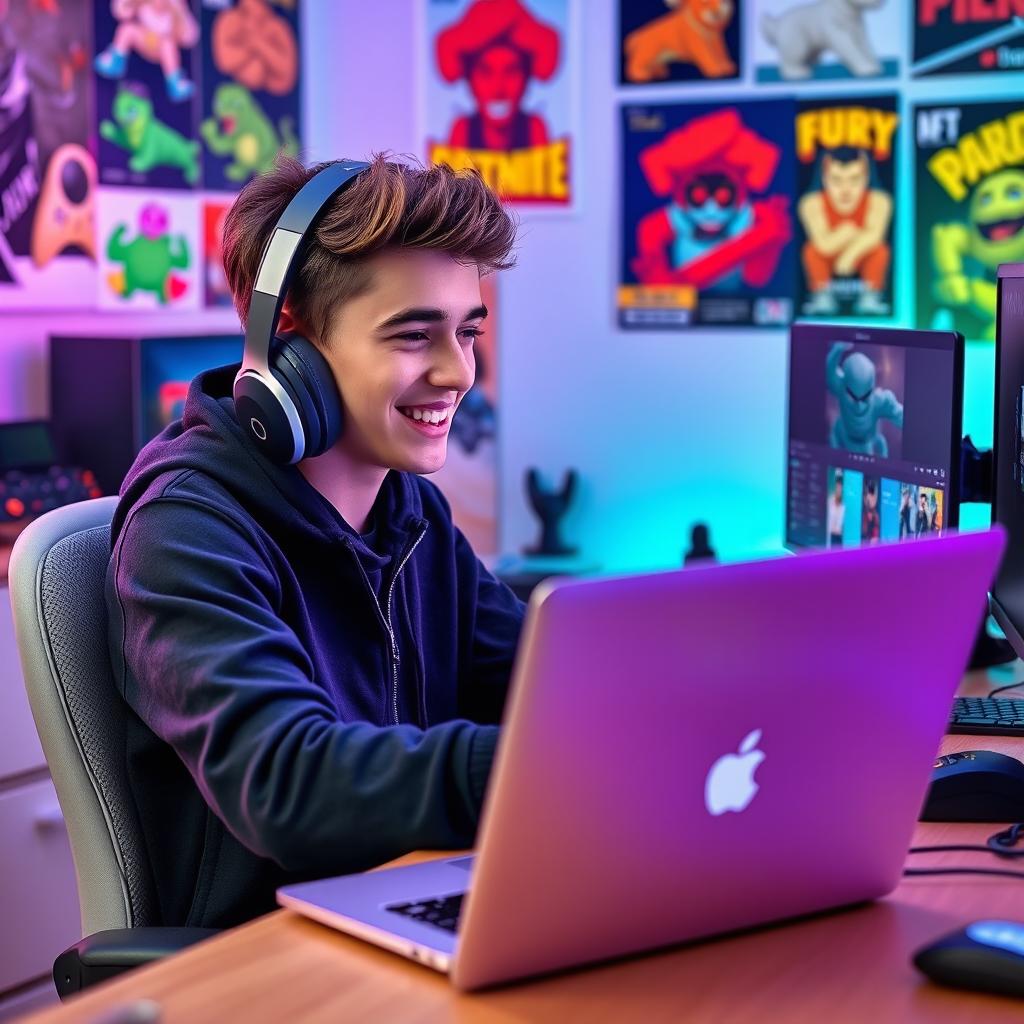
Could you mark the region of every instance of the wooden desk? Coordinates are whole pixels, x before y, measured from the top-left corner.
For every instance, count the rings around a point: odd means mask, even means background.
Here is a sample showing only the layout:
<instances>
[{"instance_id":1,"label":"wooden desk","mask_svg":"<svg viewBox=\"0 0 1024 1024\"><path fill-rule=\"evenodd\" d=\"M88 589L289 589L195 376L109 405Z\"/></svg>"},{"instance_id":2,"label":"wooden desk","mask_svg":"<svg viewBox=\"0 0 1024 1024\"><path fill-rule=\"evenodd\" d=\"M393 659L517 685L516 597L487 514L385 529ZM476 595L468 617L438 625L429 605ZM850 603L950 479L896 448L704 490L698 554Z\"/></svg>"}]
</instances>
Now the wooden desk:
<instances>
[{"instance_id":1,"label":"wooden desk","mask_svg":"<svg viewBox=\"0 0 1024 1024\"><path fill-rule=\"evenodd\" d=\"M90 1023L112 1008L142 998L159 1001L167 1024L232 1024L236 1021L328 1022L521 1022L568 1021L707 1022L784 1021L788 1024L996 1022L1024 1012L1024 1003L1007 998L942 989L923 980L909 962L912 950L973 919L994 917L1024 920L1024 881L982 876L931 876L905 879L892 895L877 903L720 940L713 940L472 995L458 994L441 975L285 911L275 912L178 955L81 994L60 1007L30 1018L32 1024ZM913 845L981 842L997 828L990 825L921 824ZM1024 759L1024 740L952 735L943 741L942 752L978 748L995 749ZM986 853L917 856L912 862L923 867L950 864L1004 867L1013 865ZM966 679L962 692L982 693L1013 679L1001 671Z\"/></svg>"}]
</instances>

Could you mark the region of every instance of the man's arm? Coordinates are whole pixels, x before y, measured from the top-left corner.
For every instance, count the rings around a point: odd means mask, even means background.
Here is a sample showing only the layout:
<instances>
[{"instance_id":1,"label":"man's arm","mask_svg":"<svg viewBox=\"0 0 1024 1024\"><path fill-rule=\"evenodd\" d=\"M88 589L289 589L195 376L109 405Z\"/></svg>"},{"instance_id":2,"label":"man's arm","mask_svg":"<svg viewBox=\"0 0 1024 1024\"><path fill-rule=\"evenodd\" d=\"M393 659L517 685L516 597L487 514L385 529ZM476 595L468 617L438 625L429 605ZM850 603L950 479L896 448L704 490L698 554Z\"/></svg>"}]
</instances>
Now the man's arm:
<instances>
[{"instance_id":1,"label":"man's arm","mask_svg":"<svg viewBox=\"0 0 1024 1024\"><path fill-rule=\"evenodd\" d=\"M329 874L361 869L418 848L460 848L472 843L498 730L459 719L423 730L407 725L388 727L342 721L324 692L312 682L312 663L293 632L274 609L279 593L274 573L256 538L214 510L186 500L161 499L132 513L114 550L107 586L114 668L127 701L147 725L178 753L210 807L244 845L288 870Z\"/></svg>"},{"instance_id":2,"label":"man's arm","mask_svg":"<svg viewBox=\"0 0 1024 1024\"><path fill-rule=\"evenodd\" d=\"M888 389L877 389L875 395L875 405L879 417L889 419L902 430L904 408L892 391Z\"/></svg>"},{"instance_id":3,"label":"man's arm","mask_svg":"<svg viewBox=\"0 0 1024 1024\"><path fill-rule=\"evenodd\" d=\"M847 221L843 222L833 229L829 228L824 208L823 198L821 192L812 192L805 195L798 204L797 211L806 234L813 247L824 256L834 256L856 236L858 230L852 222Z\"/></svg>"},{"instance_id":4,"label":"man's arm","mask_svg":"<svg viewBox=\"0 0 1024 1024\"><path fill-rule=\"evenodd\" d=\"M461 531L456 530L456 558L461 604L466 607L471 618L469 625L469 648L466 660L468 668L460 682L459 712L475 722L496 723L501 719L526 607L508 586L498 580L479 560Z\"/></svg>"},{"instance_id":5,"label":"man's arm","mask_svg":"<svg viewBox=\"0 0 1024 1024\"><path fill-rule=\"evenodd\" d=\"M880 245L885 240L891 219L892 209L892 202L889 196L879 191L874 191L869 194L869 200L864 226L845 247L837 260L836 267L839 273L853 273L861 259Z\"/></svg>"}]
</instances>

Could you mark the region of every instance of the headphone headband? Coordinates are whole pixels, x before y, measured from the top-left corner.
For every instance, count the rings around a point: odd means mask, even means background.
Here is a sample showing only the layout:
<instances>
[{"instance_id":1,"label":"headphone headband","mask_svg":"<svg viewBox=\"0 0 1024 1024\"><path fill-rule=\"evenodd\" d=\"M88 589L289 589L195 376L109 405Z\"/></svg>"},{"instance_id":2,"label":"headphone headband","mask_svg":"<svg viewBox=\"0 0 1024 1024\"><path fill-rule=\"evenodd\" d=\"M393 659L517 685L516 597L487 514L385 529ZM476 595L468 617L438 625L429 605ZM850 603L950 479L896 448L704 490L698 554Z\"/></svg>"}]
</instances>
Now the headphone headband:
<instances>
[{"instance_id":1,"label":"headphone headband","mask_svg":"<svg viewBox=\"0 0 1024 1024\"><path fill-rule=\"evenodd\" d=\"M269 354L283 303L295 272L305 252L311 230L328 202L370 165L366 162L352 161L339 161L329 165L315 175L298 191L285 208L264 248L248 310L242 370L254 370L262 374L269 374Z\"/></svg>"}]
</instances>

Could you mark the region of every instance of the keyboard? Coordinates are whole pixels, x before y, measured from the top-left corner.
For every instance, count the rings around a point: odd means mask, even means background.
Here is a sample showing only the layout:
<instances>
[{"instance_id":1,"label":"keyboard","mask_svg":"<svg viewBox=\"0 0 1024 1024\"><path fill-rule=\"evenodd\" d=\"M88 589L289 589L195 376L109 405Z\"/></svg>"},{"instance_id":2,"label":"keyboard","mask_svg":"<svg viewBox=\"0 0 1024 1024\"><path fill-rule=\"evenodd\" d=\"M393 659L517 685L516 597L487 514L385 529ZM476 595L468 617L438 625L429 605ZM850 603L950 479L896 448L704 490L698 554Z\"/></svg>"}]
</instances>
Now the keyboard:
<instances>
[{"instance_id":1,"label":"keyboard","mask_svg":"<svg viewBox=\"0 0 1024 1024\"><path fill-rule=\"evenodd\" d=\"M957 697L954 701L948 732L953 733L984 734L994 734L1024 736L1024 699L983 697Z\"/></svg>"},{"instance_id":2,"label":"keyboard","mask_svg":"<svg viewBox=\"0 0 1024 1024\"><path fill-rule=\"evenodd\" d=\"M410 918L428 923L436 927L455 933L458 926L458 921L465 893L458 893L443 897L419 901L400 903L388 905L385 909Z\"/></svg>"}]
</instances>

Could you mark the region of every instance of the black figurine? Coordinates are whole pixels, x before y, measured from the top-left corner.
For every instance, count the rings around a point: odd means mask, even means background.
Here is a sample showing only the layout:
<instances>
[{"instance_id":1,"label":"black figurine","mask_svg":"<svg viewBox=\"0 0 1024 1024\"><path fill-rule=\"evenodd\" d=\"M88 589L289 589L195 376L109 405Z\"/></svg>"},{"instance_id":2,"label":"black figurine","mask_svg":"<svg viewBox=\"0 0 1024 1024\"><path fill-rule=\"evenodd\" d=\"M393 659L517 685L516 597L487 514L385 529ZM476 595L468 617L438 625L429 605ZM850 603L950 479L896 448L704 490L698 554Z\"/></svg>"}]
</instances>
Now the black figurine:
<instances>
[{"instance_id":1,"label":"black figurine","mask_svg":"<svg viewBox=\"0 0 1024 1024\"><path fill-rule=\"evenodd\" d=\"M564 476L561 489L557 491L547 491L542 488L538 471L531 467L526 473L526 487L531 506L541 522L541 536L538 544L531 548L524 549L526 554L544 556L569 556L577 554L578 548L567 546L562 540L560 534L561 521L568 509L576 487L577 477L575 470L569 469Z\"/></svg>"},{"instance_id":2,"label":"black figurine","mask_svg":"<svg viewBox=\"0 0 1024 1024\"><path fill-rule=\"evenodd\" d=\"M691 549L684 554L683 563L686 566L698 561L717 561L717 554L710 545L709 538L709 529L706 524L698 522L691 528Z\"/></svg>"}]
</instances>

